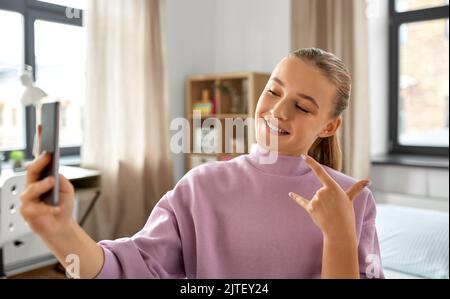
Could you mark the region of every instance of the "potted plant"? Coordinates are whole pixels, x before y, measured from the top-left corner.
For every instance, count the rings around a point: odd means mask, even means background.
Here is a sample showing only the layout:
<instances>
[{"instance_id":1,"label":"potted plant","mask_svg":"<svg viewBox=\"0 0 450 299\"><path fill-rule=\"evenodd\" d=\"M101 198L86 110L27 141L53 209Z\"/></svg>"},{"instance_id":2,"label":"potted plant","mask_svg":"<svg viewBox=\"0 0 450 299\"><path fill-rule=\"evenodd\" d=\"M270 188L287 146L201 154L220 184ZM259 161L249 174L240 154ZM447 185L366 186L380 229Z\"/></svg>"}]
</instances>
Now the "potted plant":
<instances>
[{"instance_id":1,"label":"potted plant","mask_svg":"<svg viewBox=\"0 0 450 299\"><path fill-rule=\"evenodd\" d=\"M215 85L216 89L218 89L223 96L222 98L222 102L226 102L227 103L222 103L222 106L227 107L227 112L236 113L244 113L242 105L243 105L242 101L241 96L234 88L226 84L222 83Z\"/></svg>"},{"instance_id":2,"label":"potted plant","mask_svg":"<svg viewBox=\"0 0 450 299\"><path fill-rule=\"evenodd\" d=\"M23 151L13 151L10 153L10 157L9 157L11 161L13 170L15 171L19 171L23 169L24 155Z\"/></svg>"}]
</instances>

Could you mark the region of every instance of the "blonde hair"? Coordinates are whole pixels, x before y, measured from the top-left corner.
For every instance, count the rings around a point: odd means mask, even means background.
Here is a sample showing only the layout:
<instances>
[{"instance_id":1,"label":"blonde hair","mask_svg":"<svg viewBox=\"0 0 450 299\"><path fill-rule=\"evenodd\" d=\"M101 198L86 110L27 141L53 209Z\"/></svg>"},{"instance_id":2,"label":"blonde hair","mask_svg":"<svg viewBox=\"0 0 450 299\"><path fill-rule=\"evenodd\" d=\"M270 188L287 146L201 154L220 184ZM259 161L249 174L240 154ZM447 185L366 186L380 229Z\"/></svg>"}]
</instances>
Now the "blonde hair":
<instances>
[{"instance_id":1,"label":"blonde hair","mask_svg":"<svg viewBox=\"0 0 450 299\"><path fill-rule=\"evenodd\" d=\"M290 53L288 57L293 57L298 58L318 68L322 73L336 88L336 95L334 99L334 107L329 118L340 117L349 104L351 93L351 76L342 60L333 54L317 48L303 48ZM309 150L308 154L322 164L330 167L341 172L342 166L342 153L338 137L334 135L329 137L324 138L318 137Z\"/></svg>"}]
</instances>

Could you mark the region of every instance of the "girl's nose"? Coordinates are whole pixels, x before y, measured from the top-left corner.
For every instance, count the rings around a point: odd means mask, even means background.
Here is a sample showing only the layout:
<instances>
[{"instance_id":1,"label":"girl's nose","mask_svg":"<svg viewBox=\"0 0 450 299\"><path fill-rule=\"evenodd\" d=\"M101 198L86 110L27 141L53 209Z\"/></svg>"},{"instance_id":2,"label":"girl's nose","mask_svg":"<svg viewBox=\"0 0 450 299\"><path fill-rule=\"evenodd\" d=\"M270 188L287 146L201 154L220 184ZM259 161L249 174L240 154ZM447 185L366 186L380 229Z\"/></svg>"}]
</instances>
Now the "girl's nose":
<instances>
[{"instance_id":1,"label":"girl's nose","mask_svg":"<svg viewBox=\"0 0 450 299\"><path fill-rule=\"evenodd\" d=\"M285 99L281 99L276 103L270 111L272 115L272 117L284 120L288 119L289 113L289 104L287 100Z\"/></svg>"}]
</instances>

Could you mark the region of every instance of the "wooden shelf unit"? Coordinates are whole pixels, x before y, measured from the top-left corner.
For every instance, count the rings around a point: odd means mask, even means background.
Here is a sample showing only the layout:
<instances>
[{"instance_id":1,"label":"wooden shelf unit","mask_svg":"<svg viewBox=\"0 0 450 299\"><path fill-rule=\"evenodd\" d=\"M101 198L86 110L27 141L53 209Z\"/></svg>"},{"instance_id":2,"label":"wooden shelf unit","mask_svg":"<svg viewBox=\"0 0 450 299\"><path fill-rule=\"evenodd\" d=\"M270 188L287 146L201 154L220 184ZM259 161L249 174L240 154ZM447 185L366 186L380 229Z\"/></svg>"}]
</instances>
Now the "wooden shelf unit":
<instances>
[{"instance_id":1,"label":"wooden shelf unit","mask_svg":"<svg viewBox=\"0 0 450 299\"><path fill-rule=\"evenodd\" d=\"M187 137L190 142L190 151L186 155L186 160L185 164L186 172L197 165L208 161L228 159L240 155L235 153L225 153L225 123L225 119L235 119L239 118L244 120L250 117L254 120L256 106L257 102L267 83L270 77L270 73L250 72L236 72L232 73L197 75L188 76L186 83L186 116L190 123L190 131ZM206 114L201 114L201 123L208 118L215 118L222 123L222 148L221 153L214 153L194 152L194 140L193 115L193 104L202 99L203 90L208 90L211 100L215 106L215 113ZM247 130L244 137L245 153L249 150L247 144L255 143L255 132Z\"/></svg>"}]
</instances>

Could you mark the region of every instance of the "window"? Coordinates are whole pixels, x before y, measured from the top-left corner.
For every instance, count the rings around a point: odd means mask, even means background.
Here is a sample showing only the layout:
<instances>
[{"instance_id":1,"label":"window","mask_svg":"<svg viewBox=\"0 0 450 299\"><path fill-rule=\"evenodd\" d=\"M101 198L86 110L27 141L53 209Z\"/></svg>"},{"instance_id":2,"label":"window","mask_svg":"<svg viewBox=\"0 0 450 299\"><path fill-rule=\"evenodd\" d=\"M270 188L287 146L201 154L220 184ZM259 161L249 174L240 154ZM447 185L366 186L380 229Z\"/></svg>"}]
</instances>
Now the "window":
<instances>
[{"instance_id":1,"label":"window","mask_svg":"<svg viewBox=\"0 0 450 299\"><path fill-rule=\"evenodd\" d=\"M449 3L448 2L447 0L395 0L395 8L397 12L401 12L417 10L429 8L443 6Z\"/></svg>"},{"instance_id":2,"label":"window","mask_svg":"<svg viewBox=\"0 0 450 299\"><path fill-rule=\"evenodd\" d=\"M81 110L83 105L84 91L84 70L85 48L84 44L85 40L84 31L82 27L38 20L35 23L35 46L36 68L36 84L50 95L58 98L61 103L61 112L60 143L62 147L75 146L80 145L82 141L81 128ZM66 53L61 56L60 53Z\"/></svg>"},{"instance_id":3,"label":"window","mask_svg":"<svg viewBox=\"0 0 450 299\"><path fill-rule=\"evenodd\" d=\"M67 10L66 4L77 9L85 8L86 0L56 0L48 1L26 0L0 0L0 151L22 150L26 151L27 157L31 158L36 125L34 108L30 107L24 108L20 101L23 91L19 77L25 65L30 65L33 69L36 80L35 84L42 89L51 97L60 100L62 105L60 138L61 150L61 155L79 155L82 136L82 126L81 113L84 101L85 31L82 25L82 11Z\"/></svg>"},{"instance_id":4,"label":"window","mask_svg":"<svg viewBox=\"0 0 450 299\"><path fill-rule=\"evenodd\" d=\"M449 20L448 1L442 0L396 0L390 2L390 129L390 152L395 153L448 156L449 142L449 113L448 108L449 102Z\"/></svg>"},{"instance_id":5,"label":"window","mask_svg":"<svg viewBox=\"0 0 450 299\"><path fill-rule=\"evenodd\" d=\"M24 23L23 16L19 13L0 10L0 41L1 45L0 50L0 150L7 150L19 148L25 148L26 143L25 134L25 123L23 109L20 100L22 89L19 79L19 75L24 63Z\"/></svg>"}]
</instances>

